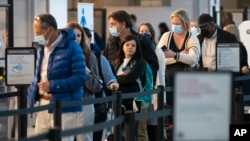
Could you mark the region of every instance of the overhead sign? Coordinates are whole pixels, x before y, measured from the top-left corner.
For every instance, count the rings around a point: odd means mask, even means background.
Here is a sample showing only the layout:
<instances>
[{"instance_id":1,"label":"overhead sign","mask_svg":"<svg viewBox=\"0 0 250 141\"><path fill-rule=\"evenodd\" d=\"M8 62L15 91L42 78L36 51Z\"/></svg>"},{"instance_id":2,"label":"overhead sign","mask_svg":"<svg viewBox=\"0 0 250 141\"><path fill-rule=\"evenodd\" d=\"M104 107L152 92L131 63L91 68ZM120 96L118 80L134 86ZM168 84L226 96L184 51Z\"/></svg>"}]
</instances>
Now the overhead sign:
<instances>
[{"instance_id":1,"label":"overhead sign","mask_svg":"<svg viewBox=\"0 0 250 141\"><path fill-rule=\"evenodd\" d=\"M25 85L29 85L32 81L34 78L35 70L36 52L36 48L26 47L21 48L20 47L16 48L6 48L6 59L5 63L6 69L6 85L11 86Z\"/></svg>"},{"instance_id":2,"label":"overhead sign","mask_svg":"<svg viewBox=\"0 0 250 141\"><path fill-rule=\"evenodd\" d=\"M232 76L230 72L226 73L218 72L180 72L175 75L174 92L174 107L173 111L174 119L174 132L173 136L175 141L211 141L215 140L222 141L229 141L229 133L231 117L231 113L232 81Z\"/></svg>"}]
</instances>

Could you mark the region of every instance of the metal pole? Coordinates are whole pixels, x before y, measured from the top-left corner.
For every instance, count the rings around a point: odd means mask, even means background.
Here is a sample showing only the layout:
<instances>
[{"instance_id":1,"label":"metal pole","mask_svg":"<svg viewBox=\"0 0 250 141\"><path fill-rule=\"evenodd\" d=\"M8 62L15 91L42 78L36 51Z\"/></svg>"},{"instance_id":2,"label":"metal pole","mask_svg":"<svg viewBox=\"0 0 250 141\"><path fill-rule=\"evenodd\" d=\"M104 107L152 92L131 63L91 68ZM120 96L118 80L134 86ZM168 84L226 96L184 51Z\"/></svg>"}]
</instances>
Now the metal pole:
<instances>
[{"instance_id":1,"label":"metal pole","mask_svg":"<svg viewBox=\"0 0 250 141\"><path fill-rule=\"evenodd\" d=\"M212 13L213 13L212 17L213 17L215 23L217 23L217 19L216 8L214 5L212 8Z\"/></svg>"},{"instance_id":2,"label":"metal pole","mask_svg":"<svg viewBox=\"0 0 250 141\"><path fill-rule=\"evenodd\" d=\"M243 10L243 21L249 20L248 19L248 7L246 5Z\"/></svg>"},{"instance_id":3,"label":"metal pole","mask_svg":"<svg viewBox=\"0 0 250 141\"><path fill-rule=\"evenodd\" d=\"M19 139L24 138L28 137L27 136L27 115L22 115L18 116L18 137ZM23 109L27 108L27 87L23 86L17 86L19 87L15 87L17 88L19 93L20 93L20 96L18 98L18 109Z\"/></svg>"},{"instance_id":4,"label":"metal pole","mask_svg":"<svg viewBox=\"0 0 250 141\"><path fill-rule=\"evenodd\" d=\"M158 129L158 136L157 134L158 138L158 141L164 141L164 117L160 117L157 119ZM159 86L157 87L161 89L161 90L159 94L158 95L158 110L160 110L164 109L164 86Z\"/></svg>"},{"instance_id":5,"label":"metal pole","mask_svg":"<svg viewBox=\"0 0 250 141\"><path fill-rule=\"evenodd\" d=\"M57 127L55 127L49 130L49 141L61 141L61 129Z\"/></svg>"},{"instance_id":6,"label":"metal pole","mask_svg":"<svg viewBox=\"0 0 250 141\"><path fill-rule=\"evenodd\" d=\"M125 135L126 133L125 137L126 136L125 140L128 141L134 141L134 132L136 131L134 131L135 115L134 111L126 111L125 114Z\"/></svg>"},{"instance_id":7,"label":"metal pole","mask_svg":"<svg viewBox=\"0 0 250 141\"><path fill-rule=\"evenodd\" d=\"M236 124L243 124L244 111L243 98L243 93L237 89L236 91L235 89L235 108L236 120Z\"/></svg>"},{"instance_id":8,"label":"metal pole","mask_svg":"<svg viewBox=\"0 0 250 141\"><path fill-rule=\"evenodd\" d=\"M51 131L53 132L57 132L58 137L58 140L59 141L61 141L61 131L62 117L62 111L61 102L60 100L56 100L55 102L54 117L54 125L55 131ZM53 138L57 138L57 137L55 137ZM60 131L57 131L58 130Z\"/></svg>"},{"instance_id":9,"label":"metal pole","mask_svg":"<svg viewBox=\"0 0 250 141\"><path fill-rule=\"evenodd\" d=\"M114 90L113 92L113 96L115 93L117 97L116 101L114 101L114 107L113 105L114 111L115 118L116 117L120 117L122 114L122 110L121 112L122 108L121 106L122 104L122 93L120 92L116 92L116 94ZM115 141L121 141L122 139L122 125L117 125L116 127L115 125L114 136Z\"/></svg>"}]
</instances>

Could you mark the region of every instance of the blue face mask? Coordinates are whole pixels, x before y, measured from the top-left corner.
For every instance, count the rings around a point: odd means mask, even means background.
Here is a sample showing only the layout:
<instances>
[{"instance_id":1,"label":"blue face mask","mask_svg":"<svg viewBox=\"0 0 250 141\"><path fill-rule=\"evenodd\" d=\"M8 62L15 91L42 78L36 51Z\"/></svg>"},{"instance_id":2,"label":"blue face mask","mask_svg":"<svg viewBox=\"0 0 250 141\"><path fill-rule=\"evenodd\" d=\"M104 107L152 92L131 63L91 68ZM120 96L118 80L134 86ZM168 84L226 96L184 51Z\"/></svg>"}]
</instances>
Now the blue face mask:
<instances>
[{"instance_id":1,"label":"blue face mask","mask_svg":"<svg viewBox=\"0 0 250 141\"><path fill-rule=\"evenodd\" d=\"M121 32L118 32L116 27L113 27L109 28L109 31L111 35L115 37L119 37L120 33Z\"/></svg>"},{"instance_id":2,"label":"blue face mask","mask_svg":"<svg viewBox=\"0 0 250 141\"><path fill-rule=\"evenodd\" d=\"M177 34L178 34L182 33L182 29L181 25L176 25L172 24L172 31Z\"/></svg>"}]
</instances>

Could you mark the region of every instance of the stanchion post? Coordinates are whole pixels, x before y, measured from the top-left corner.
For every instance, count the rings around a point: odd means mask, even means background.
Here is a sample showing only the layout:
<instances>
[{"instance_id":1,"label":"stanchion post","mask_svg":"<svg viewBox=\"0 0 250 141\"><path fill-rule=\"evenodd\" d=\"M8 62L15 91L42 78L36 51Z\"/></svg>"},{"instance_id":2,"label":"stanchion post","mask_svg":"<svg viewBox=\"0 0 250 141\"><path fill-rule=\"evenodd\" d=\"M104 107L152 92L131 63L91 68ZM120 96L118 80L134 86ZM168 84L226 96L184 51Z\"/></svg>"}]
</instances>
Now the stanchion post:
<instances>
[{"instance_id":1,"label":"stanchion post","mask_svg":"<svg viewBox=\"0 0 250 141\"><path fill-rule=\"evenodd\" d=\"M243 10L243 21L249 20L248 19L248 7L246 5Z\"/></svg>"},{"instance_id":2,"label":"stanchion post","mask_svg":"<svg viewBox=\"0 0 250 141\"><path fill-rule=\"evenodd\" d=\"M27 115L25 114L26 115L22 115L18 116L18 137L19 139L24 138L28 137L27 136ZM27 86L16 86L17 89L20 94L20 96L18 98L18 109L23 109L27 108Z\"/></svg>"},{"instance_id":3,"label":"stanchion post","mask_svg":"<svg viewBox=\"0 0 250 141\"><path fill-rule=\"evenodd\" d=\"M122 114L122 110L121 112L122 108L121 109L122 101L122 93L120 92L115 92L114 90L113 95L116 95L116 100L114 102L113 107L114 109L114 113L115 117L120 117ZM114 135L115 141L121 141L122 139L122 125L116 125L114 131Z\"/></svg>"},{"instance_id":4,"label":"stanchion post","mask_svg":"<svg viewBox=\"0 0 250 141\"><path fill-rule=\"evenodd\" d=\"M126 111L125 114L125 140L128 141L133 141L134 139L134 134L135 132L134 128L135 120L135 115L134 111Z\"/></svg>"},{"instance_id":5,"label":"stanchion post","mask_svg":"<svg viewBox=\"0 0 250 141\"><path fill-rule=\"evenodd\" d=\"M57 138L59 139L55 141L61 141L61 132L62 116L62 111L61 102L60 100L56 100L55 102L54 115L54 124L55 130L52 130L52 132L56 132L58 134L52 136L56 136L54 137L52 138L54 138L58 139ZM56 137L57 135L59 137Z\"/></svg>"},{"instance_id":6,"label":"stanchion post","mask_svg":"<svg viewBox=\"0 0 250 141\"><path fill-rule=\"evenodd\" d=\"M51 128L49 131L49 138L48 136L49 140L50 141L61 141L61 128L59 127L53 127L55 128Z\"/></svg>"},{"instance_id":7,"label":"stanchion post","mask_svg":"<svg viewBox=\"0 0 250 141\"><path fill-rule=\"evenodd\" d=\"M235 90L235 108L236 120L236 124L243 124L244 110L243 95L244 94L240 91L238 90Z\"/></svg>"},{"instance_id":8,"label":"stanchion post","mask_svg":"<svg viewBox=\"0 0 250 141\"><path fill-rule=\"evenodd\" d=\"M158 136L157 134L158 138L158 141L164 141L164 117L160 117L157 119L158 129ZM158 86L159 89L160 87L160 93L156 96L158 96L158 110L163 110L164 108L164 86Z\"/></svg>"}]
</instances>

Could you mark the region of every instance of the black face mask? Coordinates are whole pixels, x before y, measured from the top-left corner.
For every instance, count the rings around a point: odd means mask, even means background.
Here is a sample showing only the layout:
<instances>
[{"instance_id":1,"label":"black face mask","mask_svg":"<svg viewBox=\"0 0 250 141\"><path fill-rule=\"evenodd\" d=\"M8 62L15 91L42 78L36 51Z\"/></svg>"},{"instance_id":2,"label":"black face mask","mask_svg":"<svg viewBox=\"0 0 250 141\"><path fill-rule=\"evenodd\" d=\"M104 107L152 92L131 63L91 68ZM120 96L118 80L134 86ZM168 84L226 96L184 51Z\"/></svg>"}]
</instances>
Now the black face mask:
<instances>
[{"instance_id":1,"label":"black face mask","mask_svg":"<svg viewBox=\"0 0 250 141\"><path fill-rule=\"evenodd\" d=\"M209 38L210 37L210 33L208 29L201 29L201 35L207 38Z\"/></svg>"}]
</instances>

